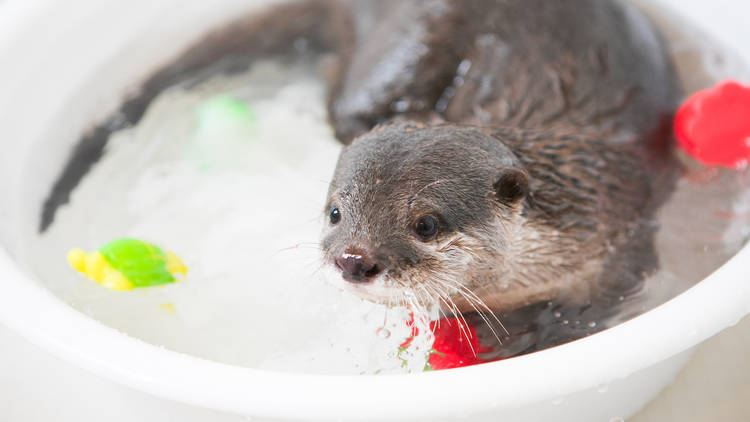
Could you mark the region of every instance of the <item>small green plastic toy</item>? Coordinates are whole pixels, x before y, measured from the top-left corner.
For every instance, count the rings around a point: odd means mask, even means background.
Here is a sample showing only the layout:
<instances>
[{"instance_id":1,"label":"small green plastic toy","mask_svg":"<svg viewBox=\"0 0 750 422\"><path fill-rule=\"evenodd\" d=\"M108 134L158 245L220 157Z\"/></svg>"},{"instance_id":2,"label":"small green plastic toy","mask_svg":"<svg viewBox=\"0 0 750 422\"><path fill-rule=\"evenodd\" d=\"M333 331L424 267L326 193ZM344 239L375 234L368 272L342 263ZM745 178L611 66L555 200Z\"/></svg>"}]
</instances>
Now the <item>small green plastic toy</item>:
<instances>
[{"instance_id":1,"label":"small green plastic toy","mask_svg":"<svg viewBox=\"0 0 750 422\"><path fill-rule=\"evenodd\" d=\"M190 137L190 141L185 150L186 158L203 170L207 170L219 165L231 164L238 154L247 149L248 143L257 137L258 129L258 120L252 108L246 103L228 94L222 94L211 98L200 104L195 111L194 129Z\"/></svg>"},{"instance_id":2,"label":"small green plastic toy","mask_svg":"<svg viewBox=\"0 0 750 422\"><path fill-rule=\"evenodd\" d=\"M257 120L255 114L247 103L237 99L229 94L222 94L211 98L200 105L196 111L197 125L197 131L213 133L251 133L256 130Z\"/></svg>"},{"instance_id":3,"label":"small green plastic toy","mask_svg":"<svg viewBox=\"0 0 750 422\"><path fill-rule=\"evenodd\" d=\"M67 258L72 267L103 286L113 290L130 290L135 288L161 285L179 281L177 274L185 276L187 269L181 260L173 253L162 251L159 247L137 239L125 238L109 242L96 251L87 253L77 248L72 249L68 254Z\"/></svg>"}]
</instances>

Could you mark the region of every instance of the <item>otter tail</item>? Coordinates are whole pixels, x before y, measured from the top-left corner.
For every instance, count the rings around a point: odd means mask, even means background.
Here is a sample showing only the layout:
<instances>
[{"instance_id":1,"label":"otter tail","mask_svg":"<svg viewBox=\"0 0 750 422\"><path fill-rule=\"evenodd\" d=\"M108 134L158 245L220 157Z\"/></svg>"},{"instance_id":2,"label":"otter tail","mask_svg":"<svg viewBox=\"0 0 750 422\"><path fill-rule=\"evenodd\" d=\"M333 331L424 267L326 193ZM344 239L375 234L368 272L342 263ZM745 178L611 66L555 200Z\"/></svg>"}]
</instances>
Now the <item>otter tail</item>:
<instances>
[{"instance_id":1,"label":"otter tail","mask_svg":"<svg viewBox=\"0 0 750 422\"><path fill-rule=\"evenodd\" d=\"M292 50L296 42L302 42L309 51L334 51L344 55L353 37L353 28L348 10L335 1L313 0L276 5L266 11L247 16L209 34L183 52L177 59L158 70L133 94L124 100L119 109L87 131L76 144L66 165L53 186L43 205L39 229L41 234L52 224L57 209L68 202L72 191L93 166L103 155L106 144L112 133L139 123L149 105L158 95L170 86L187 81L197 81L211 75L202 74L209 68L213 72L231 73L245 69L259 58L283 54Z\"/></svg>"}]
</instances>

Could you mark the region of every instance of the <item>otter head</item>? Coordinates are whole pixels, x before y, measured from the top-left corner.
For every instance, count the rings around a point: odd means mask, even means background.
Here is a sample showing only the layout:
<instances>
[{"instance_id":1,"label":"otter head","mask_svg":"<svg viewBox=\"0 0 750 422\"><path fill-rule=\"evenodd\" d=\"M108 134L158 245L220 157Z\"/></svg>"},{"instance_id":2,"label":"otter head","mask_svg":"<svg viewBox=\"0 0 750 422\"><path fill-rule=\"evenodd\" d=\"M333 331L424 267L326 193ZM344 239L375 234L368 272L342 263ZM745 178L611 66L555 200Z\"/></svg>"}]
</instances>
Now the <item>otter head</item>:
<instances>
[{"instance_id":1,"label":"otter head","mask_svg":"<svg viewBox=\"0 0 750 422\"><path fill-rule=\"evenodd\" d=\"M346 286L362 297L382 303L401 303L408 297L433 301L437 298L462 312L471 310L472 296L502 281L495 278L504 271L504 252L508 247L510 234L520 223L520 211L528 190L528 178L517 158L502 142L474 128L450 125L428 126L411 123L399 123L376 128L357 139L342 152L330 187L325 211L326 219L322 244L325 263L338 269Z\"/></svg>"}]
</instances>

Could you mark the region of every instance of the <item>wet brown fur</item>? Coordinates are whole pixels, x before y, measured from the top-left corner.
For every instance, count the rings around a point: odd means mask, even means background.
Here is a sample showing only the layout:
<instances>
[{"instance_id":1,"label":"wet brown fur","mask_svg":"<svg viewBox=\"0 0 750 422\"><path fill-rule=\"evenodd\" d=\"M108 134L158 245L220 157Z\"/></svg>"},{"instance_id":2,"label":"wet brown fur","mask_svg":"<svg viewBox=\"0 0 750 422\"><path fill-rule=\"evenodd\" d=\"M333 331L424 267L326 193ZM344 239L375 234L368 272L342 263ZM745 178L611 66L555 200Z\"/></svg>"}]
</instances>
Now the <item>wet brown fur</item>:
<instances>
[{"instance_id":1,"label":"wet brown fur","mask_svg":"<svg viewBox=\"0 0 750 422\"><path fill-rule=\"evenodd\" d=\"M343 211L342 224L327 227L322 244L327 262L352 244L368 248L387 269L381 279L390 287L452 298L458 312L471 312L477 303L458 290L467 289L508 320L536 321L550 312L549 300L603 311L614 308L618 297L638 289L643 276L658 265L653 246L652 214L671 190L670 132L667 124L679 94L672 65L659 34L639 12L618 0L350 0L313 0L280 5L237 21L205 37L150 77L116 114L84 135L46 202L40 228L44 230L77 183L101 155L110 133L137 122L152 99L168 86L202 80L208 70L241 71L260 58L297 51L329 56L329 112L338 139L345 144L332 182L326 212L336 205ZM414 220L425 213L440 216L440 232L433 242L421 242L413 233ZM380 298L363 290L359 293L376 300Z\"/></svg>"}]
</instances>

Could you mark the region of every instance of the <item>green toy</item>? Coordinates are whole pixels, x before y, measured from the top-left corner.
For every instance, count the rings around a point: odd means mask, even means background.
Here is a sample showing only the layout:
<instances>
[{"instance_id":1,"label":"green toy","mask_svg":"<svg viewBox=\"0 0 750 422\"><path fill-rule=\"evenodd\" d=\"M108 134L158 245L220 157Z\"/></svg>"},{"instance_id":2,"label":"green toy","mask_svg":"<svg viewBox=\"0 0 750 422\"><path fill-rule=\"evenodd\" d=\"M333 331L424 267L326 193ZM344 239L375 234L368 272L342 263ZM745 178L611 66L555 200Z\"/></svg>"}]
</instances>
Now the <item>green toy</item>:
<instances>
[{"instance_id":1,"label":"green toy","mask_svg":"<svg viewBox=\"0 0 750 422\"><path fill-rule=\"evenodd\" d=\"M124 238L109 242L96 251L87 253L77 248L72 249L68 254L68 261L73 268L107 288L115 290L130 290L135 288L161 285L179 281L177 275L185 276L187 269L181 260L173 253L162 251L159 247L137 239Z\"/></svg>"},{"instance_id":2,"label":"green toy","mask_svg":"<svg viewBox=\"0 0 750 422\"><path fill-rule=\"evenodd\" d=\"M246 149L248 142L256 138L258 131L258 121L256 115L248 104L235 98L229 94L222 94L213 97L198 105L195 112L195 125L185 152L187 158L204 171L218 165L231 163L239 152Z\"/></svg>"},{"instance_id":3,"label":"green toy","mask_svg":"<svg viewBox=\"0 0 750 422\"><path fill-rule=\"evenodd\" d=\"M247 133L255 131L257 124L257 118L248 104L239 100L228 94L222 94L211 98L200 105L196 111L197 129L200 132L205 132L224 133L229 132L238 133Z\"/></svg>"}]
</instances>

